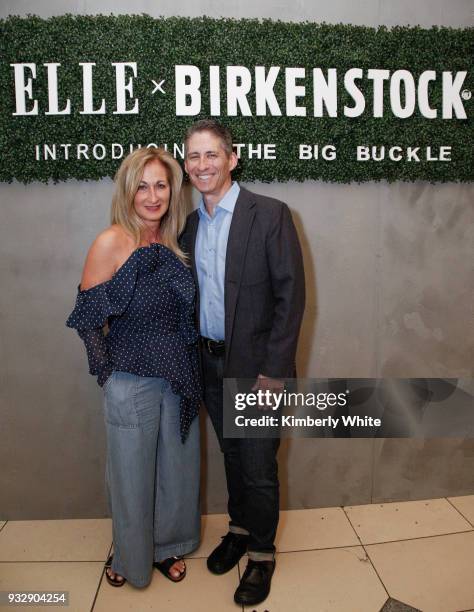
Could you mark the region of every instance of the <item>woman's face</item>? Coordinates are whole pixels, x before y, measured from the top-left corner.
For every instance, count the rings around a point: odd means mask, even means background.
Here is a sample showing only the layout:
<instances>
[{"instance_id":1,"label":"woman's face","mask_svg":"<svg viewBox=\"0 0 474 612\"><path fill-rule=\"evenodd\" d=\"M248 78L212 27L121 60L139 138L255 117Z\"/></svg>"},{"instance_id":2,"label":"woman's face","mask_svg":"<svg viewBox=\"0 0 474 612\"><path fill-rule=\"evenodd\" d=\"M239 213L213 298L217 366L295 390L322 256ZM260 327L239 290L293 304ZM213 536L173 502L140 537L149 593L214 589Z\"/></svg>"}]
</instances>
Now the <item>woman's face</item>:
<instances>
[{"instance_id":1,"label":"woman's face","mask_svg":"<svg viewBox=\"0 0 474 612\"><path fill-rule=\"evenodd\" d=\"M134 207L136 212L141 219L149 224L155 224L161 220L168 210L170 198L171 189L167 174L166 167L156 159L147 163L144 168L143 175L139 184L134 200Z\"/></svg>"}]
</instances>

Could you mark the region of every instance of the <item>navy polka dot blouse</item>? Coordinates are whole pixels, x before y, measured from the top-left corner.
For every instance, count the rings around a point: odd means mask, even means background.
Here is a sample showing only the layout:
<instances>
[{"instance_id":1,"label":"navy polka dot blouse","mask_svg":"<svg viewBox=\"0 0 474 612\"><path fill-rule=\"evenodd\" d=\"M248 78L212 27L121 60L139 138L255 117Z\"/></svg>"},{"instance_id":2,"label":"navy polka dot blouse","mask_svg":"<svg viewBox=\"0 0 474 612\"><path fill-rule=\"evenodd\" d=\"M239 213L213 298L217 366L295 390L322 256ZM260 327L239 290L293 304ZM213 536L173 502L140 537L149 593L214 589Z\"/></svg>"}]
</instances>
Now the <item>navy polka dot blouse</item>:
<instances>
[{"instance_id":1,"label":"navy polka dot blouse","mask_svg":"<svg viewBox=\"0 0 474 612\"><path fill-rule=\"evenodd\" d=\"M98 376L98 382L101 387L113 370L144 376L164 378L171 384L173 392L181 396L180 425L181 436L184 441L192 421L198 412L201 394L197 347L198 337L194 322L195 287L191 272L172 251L160 244L155 243L150 246L137 248L110 280L86 290L79 290L75 307L67 321L66 325L77 330L86 347L90 373ZM103 328L107 324L109 332L105 336Z\"/></svg>"}]
</instances>

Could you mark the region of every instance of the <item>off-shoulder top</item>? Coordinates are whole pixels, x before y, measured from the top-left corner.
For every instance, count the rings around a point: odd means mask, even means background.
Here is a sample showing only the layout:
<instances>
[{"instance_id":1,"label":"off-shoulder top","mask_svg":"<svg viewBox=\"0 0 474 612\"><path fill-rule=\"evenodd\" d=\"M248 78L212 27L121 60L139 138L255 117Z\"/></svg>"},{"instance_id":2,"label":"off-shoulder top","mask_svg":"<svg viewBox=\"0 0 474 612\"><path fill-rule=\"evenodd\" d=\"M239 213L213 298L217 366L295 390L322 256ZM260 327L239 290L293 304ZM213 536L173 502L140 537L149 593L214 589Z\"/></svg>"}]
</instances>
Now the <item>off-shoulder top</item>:
<instances>
[{"instance_id":1,"label":"off-shoulder top","mask_svg":"<svg viewBox=\"0 0 474 612\"><path fill-rule=\"evenodd\" d=\"M147 247L141 247L135 250L110 280L85 290L79 288L75 307L65 325L77 330L86 347L90 373L98 376L98 382L101 387L113 371L129 372L140 376L165 378L170 383L173 392L181 396L180 411L180 431L183 442L193 419L197 415L201 398L201 391L197 347L198 336L194 324L195 287L191 272L173 252L161 244L155 243ZM104 327L107 323L108 333L104 335Z\"/></svg>"}]
</instances>

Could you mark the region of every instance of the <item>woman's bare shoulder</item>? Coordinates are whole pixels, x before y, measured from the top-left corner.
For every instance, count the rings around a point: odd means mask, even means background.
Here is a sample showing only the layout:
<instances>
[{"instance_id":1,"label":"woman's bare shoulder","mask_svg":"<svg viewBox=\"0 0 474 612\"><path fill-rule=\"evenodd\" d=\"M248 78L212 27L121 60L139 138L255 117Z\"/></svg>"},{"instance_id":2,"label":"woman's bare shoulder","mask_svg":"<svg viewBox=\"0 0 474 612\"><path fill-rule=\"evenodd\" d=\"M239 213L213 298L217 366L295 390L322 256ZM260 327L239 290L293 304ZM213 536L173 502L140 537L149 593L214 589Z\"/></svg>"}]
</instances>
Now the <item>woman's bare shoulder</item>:
<instances>
[{"instance_id":1,"label":"woman's bare shoulder","mask_svg":"<svg viewBox=\"0 0 474 612\"><path fill-rule=\"evenodd\" d=\"M107 251L109 255L111 250L126 248L133 244L133 240L120 225L114 224L105 229L97 236L92 245L91 248L96 248L100 251Z\"/></svg>"},{"instance_id":2,"label":"woman's bare shoulder","mask_svg":"<svg viewBox=\"0 0 474 612\"><path fill-rule=\"evenodd\" d=\"M111 279L113 275L122 262L127 253L133 249L133 240L119 225L112 225L104 230L97 236L89 250L86 260L81 281L81 289L86 289Z\"/></svg>"}]
</instances>

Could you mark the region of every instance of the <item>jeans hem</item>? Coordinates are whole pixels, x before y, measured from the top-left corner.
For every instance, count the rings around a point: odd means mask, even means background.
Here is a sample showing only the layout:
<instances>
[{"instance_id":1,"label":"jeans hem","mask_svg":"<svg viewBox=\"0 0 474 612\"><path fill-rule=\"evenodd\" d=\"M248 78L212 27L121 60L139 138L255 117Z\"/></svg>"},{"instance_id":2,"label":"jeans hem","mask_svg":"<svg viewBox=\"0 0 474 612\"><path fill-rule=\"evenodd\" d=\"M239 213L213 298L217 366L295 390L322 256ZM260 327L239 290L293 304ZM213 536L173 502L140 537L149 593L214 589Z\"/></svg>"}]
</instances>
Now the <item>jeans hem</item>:
<instances>
[{"instance_id":1,"label":"jeans hem","mask_svg":"<svg viewBox=\"0 0 474 612\"><path fill-rule=\"evenodd\" d=\"M269 552L255 551L249 550L247 551L248 557L249 559L253 561L273 561L275 557L275 553L273 552Z\"/></svg>"},{"instance_id":2,"label":"jeans hem","mask_svg":"<svg viewBox=\"0 0 474 612\"><path fill-rule=\"evenodd\" d=\"M199 546L200 542L200 538L196 538L198 539L189 540L183 543L177 544L172 545L164 547L155 547L154 560L156 562L160 562L168 558L175 556L182 556L191 552Z\"/></svg>"},{"instance_id":3,"label":"jeans hem","mask_svg":"<svg viewBox=\"0 0 474 612\"><path fill-rule=\"evenodd\" d=\"M113 562L111 568L114 573L118 574L124 578L133 586L137 588L143 588L149 585L151 581L152 575L152 568L150 568L150 572L148 577L144 578L141 576L136 578L130 577L130 574L121 570L120 566L115 567Z\"/></svg>"},{"instance_id":4,"label":"jeans hem","mask_svg":"<svg viewBox=\"0 0 474 612\"><path fill-rule=\"evenodd\" d=\"M242 527L230 524L229 525L229 532L232 533L240 535L249 536L249 531Z\"/></svg>"}]
</instances>

